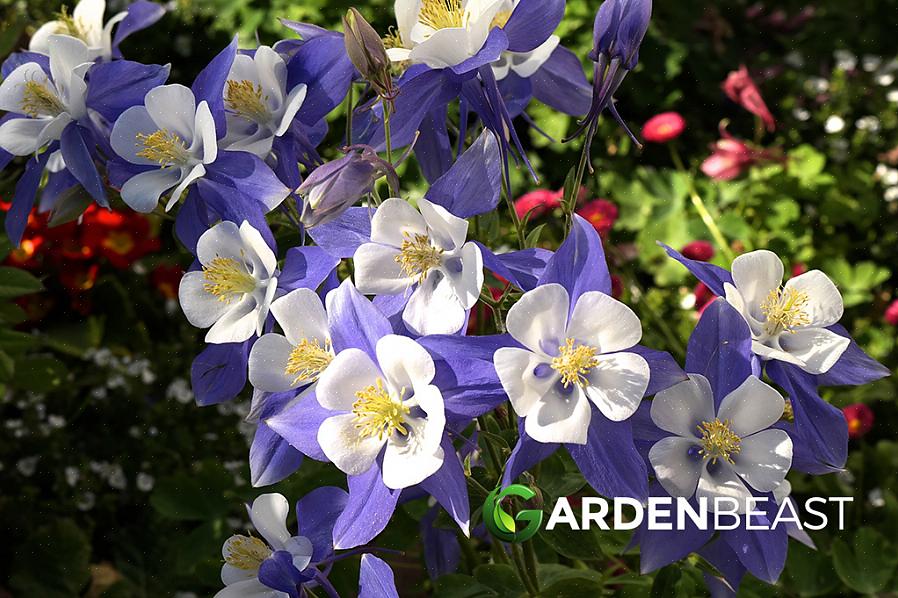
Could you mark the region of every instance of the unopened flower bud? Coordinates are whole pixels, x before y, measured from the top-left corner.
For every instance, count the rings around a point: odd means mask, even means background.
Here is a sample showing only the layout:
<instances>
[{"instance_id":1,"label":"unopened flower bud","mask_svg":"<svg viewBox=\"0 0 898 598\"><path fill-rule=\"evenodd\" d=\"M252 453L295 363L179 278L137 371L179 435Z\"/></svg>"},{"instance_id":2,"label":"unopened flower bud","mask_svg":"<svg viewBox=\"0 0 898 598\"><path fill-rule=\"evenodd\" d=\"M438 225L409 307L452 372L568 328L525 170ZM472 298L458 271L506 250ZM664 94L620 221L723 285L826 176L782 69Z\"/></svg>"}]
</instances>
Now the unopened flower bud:
<instances>
[{"instance_id":1,"label":"unopened flower bud","mask_svg":"<svg viewBox=\"0 0 898 598\"><path fill-rule=\"evenodd\" d=\"M378 95L388 99L393 97L393 90L391 72L391 62L387 54L383 41L374 29L355 8L350 8L343 18L344 38L347 53L352 63L362 76L367 80Z\"/></svg>"}]
</instances>

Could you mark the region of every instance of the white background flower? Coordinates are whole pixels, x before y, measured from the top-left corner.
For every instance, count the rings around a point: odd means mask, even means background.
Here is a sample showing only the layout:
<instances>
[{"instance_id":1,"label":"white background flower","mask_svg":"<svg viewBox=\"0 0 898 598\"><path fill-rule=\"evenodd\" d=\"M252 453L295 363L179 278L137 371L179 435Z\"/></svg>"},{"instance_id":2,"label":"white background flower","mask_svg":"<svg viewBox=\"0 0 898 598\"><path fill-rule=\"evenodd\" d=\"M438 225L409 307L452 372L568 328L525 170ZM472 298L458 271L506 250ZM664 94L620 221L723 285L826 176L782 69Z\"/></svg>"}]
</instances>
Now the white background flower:
<instances>
[{"instance_id":1,"label":"white background flower","mask_svg":"<svg viewBox=\"0 0 898 598\"><path fill-rule=\"evenodd\" d=\"M410 330L420 335L437 334L451 334L459 331L465 323L466 311L477 302L484 278L482 254L474 242L465 243L469 222L451 214L444 208L424 199L417 200L420 213L403 200L394 198L383 201L371 221L371 243L363 244L354 254L356 285L360 292L368 294L399 294L418 283L403 312L403 320Z\"/></svg>"},{"instance_id":2,"label":"white background flower","mask_svg":"<svg viewBox=\"0 0 898 598\"><path fill-rule=\"evenodd\" d=\"M200 328L210 328L204 340L210 343L244 342L254 334L261 334L277 285L275 256L258 231L247 222L243 222L239 228L232 222L224 221L211 228L200 237L197 246L197 258L204 269L186 273L179 284L179 300L186 317L191 324Z\"/></svg>"},{"instance_id":3,"label":"white background flower","mask_svg":"<svg viewBox=\"0 0 898 598\"><path fill-rule=\"evenodd\" d=\"M166 206L167 211L177 203L187 186L206 174L205 166L217 160L218 150L215 123L208 105L204 100L197 106L193 92L183 85L173 84L156 87L146 94L144 106L132 106L120 116L113 127L110 143L117 154L132 164L154 166L158 168L135 175L126 182L121 190L122 199L134 210L146 213L154 209L163 194L174 188Z\"/></svg>"},{"instance_id":4,"label":"white background flower","mask_svg":"<svg viewBox=\"0 0 898 598\"><path fill-rule=\"evenodd\" d=\"M712 390L707 378L691 373L689 379L658 393L651 404L651 418L658 427L675 435L659 441L650 449L649 458L658 480L669 494L679 497L708 497L710 510L714 510L714 497L736 498L741 513L745 513L745 499L752 495L746 484L761 492L773 492L783 481L792 463L792 442L787 433L778 429L767 429L781 418L785 404L781 394L754 376L749 377L736 389L724 398L716 415Z\"/></svg>"},{"instance_id":5,"label":"white background flower","mask_svg":"<svg viewBox=\"0 0 898 598\"><path fill-rule=\"evenodd\" d=\"M527 348L504 347L495 352L494 362L499 378L517 414L525 419L525 429L528 435L539 442L585 444L592 415L590 402L596 405L603 415L613 421L624 421L635 412L648 386L649 366L644 358L634 353L621 352L639 343L642 333L640 320L627 306L600 292L585 292L578 300L569 319L569 294L560 284L547 284L528 292L508 311L507 328L512 337Z\"/></svg>"},{"instance_id":6,"label":"white background flower","mask_svg":"<svg viewBox=\"0 0 898 598\"><path fill-rule=\"evenodd\" d=\"M776 254L764 249L739 256L732 263L733 284L725 283L726 300L743 315L751 328L753 340L751 349L763 359L776 359L797 365L811 374L825 373L836 363L851 341L825 328L839 322L843 312L842 298L834 283L822 272L814 270L799 275L782 284L784 269L782 262Z\"/></svg>"},{"instance_id":7,"label":"white background flower","mask_svg":"<svg viewBox=\"0 0 898 598\"><path fill-rule=\"evenodd\" d=\"M103 20L106 4L105 0L81 0L67 18L54 20L46 23L36 30L29 43L29 51L45 54L49 54L51 45L48 40L55 34L67 35L79 39L85 43L89 51L89 60L93 61L98 58L110 59L112 55L112 28L127 16L127 11L123 11L116 14L104 25Z\"/></svg>"},{"instance_id":8,"label":"white background flower","mask_svg":"<svg viewBox=\"0 0 898 598\"><path fill-rule=\"evenodd\" d=\"M437 471L443 463L444 454L440 445L445 425L443 399L439 389L431 384L435 371L433 360L424 348L411 339L395 335L381 337L376 346L377 364L363 351L350 348L339 353L318 381L316 396L323 407L340 413L325 420L318 431L318 441L325 455L341 470L350 475L359 475L369 470L383 449L383 482L392 489L405 488L419 483Z\"/></svg>"}]
</instances>

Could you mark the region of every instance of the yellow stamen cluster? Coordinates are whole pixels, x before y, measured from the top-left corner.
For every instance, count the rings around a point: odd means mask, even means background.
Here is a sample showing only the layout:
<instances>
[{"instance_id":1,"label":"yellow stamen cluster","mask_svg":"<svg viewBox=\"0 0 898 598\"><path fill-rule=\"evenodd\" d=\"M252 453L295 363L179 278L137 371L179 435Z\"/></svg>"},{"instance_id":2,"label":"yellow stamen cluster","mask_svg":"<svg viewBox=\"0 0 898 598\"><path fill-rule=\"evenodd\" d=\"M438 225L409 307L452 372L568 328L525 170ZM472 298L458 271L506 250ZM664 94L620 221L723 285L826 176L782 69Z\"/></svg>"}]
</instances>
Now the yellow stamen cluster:
<instances>
[{"instance_id":1,"label":"yellow stamen cluster","mask_svg":"<svg viewBox=\"0 0 898 598\"><path fill-rule=\"evenodd\" d=\"M714 463L721 458L731 464L735 463L731 457L741 452L741 438L730 429L730 420L722 420L715 418L712 422L704 421L696 427L702 435L700 452L705 459L710 459Z\"/></svg>"},{"instance_id":2,"label":"yellow stamen cluster","mask_svg":"<svg viewBox=\"0 0 898 598\"><path fill-rule=\"evenodd\" d=\"M261 540L255 537L236 535L231 538L227 541L225 549L226 553L225 558L226 563L241 570L252 571L258 570L262 562L270 556L272 552L270 548Z\"/></svg>"},{"instance_id":3,"label":"yellow stamen cluster","mask_svg":"<svg viewBox=\"0 0 898 598\"><path fill-rule=\"evenodd\" d=\"M771 335L782 332L793 333L795 328L809 324L810 320L806 310L809 300L807 293L788 287L780 287L771 291L760 307L761 311L766 317L766 332Z\"/></svg>"},{"instance_id":4,"label":"yellow stamen cluster","mask_svg":"<svg viewBox=\"0 0 898 598\"><path fill-rule=\"evenodd\" d=\"M237 296L252 292L256 287L256 280L234 259L230 258L216 257L207 265L203 266L203 271L206 282L203 287L205 291L218 297L219 301L229 303Z\"/></svg>"},{"instance_id":5,"label":"yellow stamen cluster","mask_svg":"<svg viewBox=\"0 0 898 598\"><path fill-rule=\"evenodd\" d=\"M418 16L418 21L423 24L435 30L439 30L449 28L458 28L465 27L466 19L466 15L462 4L462 0L423 0Z\"/></svg>"},{"instance_id":6,"label":"yellow stamen cluster","mask_svg":"<svg viewBox=\"0 0 898 598\"><path fill-rule=\"evenodd\" d=\"M794 408L790 399L786 399L784 403L784 410L780 420L785 421L790 423L794 423Z\"/></svg>"},{"instance_id":7,"label":"yellow stamen cluster","mask_svg":"<svg viewBox=\"0 0 898 598\"><path fill-rule=\"evenodd\" d=\"M497 27L502 28L506 25L510 18L512 14L512 10L504 10L498 12L492 20L490 28L495 28Z\"/></svg>"},{"instance_id":8,"label":"yellow stamen cluster","mask_svg":"<svg viewBox=\"0 0 898 598\"><path fill-rule=\"evenodd\" d=\"M33 80L29 80L24 83L24 89L22 97L21 107L22 113L34 118L41 116L56 116L65 111L65 107L55 93L46 85Z\"/></svg>"},{"instance_id":9,"label":"yellow stamen cluster","mask_svg":"<svg viewBox=\"0 0 898 598\"><path fill-rule=\"evenodd\" d=\"M408 277L416 277L419 283L423 283L429 271L440 264L443 250L432 245L429 238L425 235L416 233L412 236L406 233L400 249L400 254L393 259L400 264L402 272Z\"/></svg>"},{"instance_id":10,"label":"yellow stamen cluster","mask_svg":"<svg viewBox=\"0 0 898 598\"><path fill-rule=\"evenodd\" d=\"M70 36L85 41L86 36L81 26L77 23L72 15L68 14L67 8L64 4L55 18L59 24L56 33Z\"/></svg>"},{"instance_id":11,"label":"yellow stamen cluster","mask_svg":"<svg viewBox=\"0 0 898 598\"><path fill-rule=\"evenodd\" d=\"M328 366L334 357L331 348L331 344L329 339L325 341L325 346L321 347L318 340L310 341L304 337L300 343L293 348L289 357L285 371L286 376L295 376L293 383L317 380L319 376Z\"/></svg>"},{"instance_id":12,"label":"yellow stamen cluster","mask_svg":"<svg viewBox=\"0 0 898 598\"><path fill-rule=\"evenodd\" d=\"M149 135L138 133L136 137L138 147L144 148L135 155L160 164L158 165L165 167L186 162L189 156L185 142L176 134L165 129L161 129Z\"/></svg>"},{"instance_id":13,"label":"yellow stamen cluster","mask_svg":"<svg viewBox=\"0 0 898 598\"><path fill-rule=\"evenodd\" d=\"M383 38L384 47L387 49L396 48L400 48L404 47L400 34L392 25L388 30L387 34Z\"/></svg>"},{"instance_id":14,"label":"yellow stamen cluster","mask_svg":"<svg viewBox=\"0 0 898 598\"><path fill-rule=\"evenodd\" d=\"M572 384L583 387L588 383L586 377L592 369L598 365L598 360L596 356L597 349L586 345L576 345L574 339L568 338L563 346L558 347L560 354L551 360L551 367L561 374L561 379L565 389Z\"/></svg>"},{"instance_id":15,"label":"yellow stamen cluster","mask_svg":"<svg viewBox=\"0 0 898 598\"><path fill-rule=\"evenodd\" d=\"M378 440L382 440L397 432L404 435L409 433L404 424L405 418L410 412L410 408L401 403L405 388L401 391L398 399L392 398L379 377L375 383L356 393L357 400L353 404L352 411L356 419L355 427L360 430L360 436L364 438L377 436Z\"/></svg>"},{"instance_id":16,"label":"yellow stamen cluster","mask_svg":"<svg viewBox=\"0 0 898 598\"><path fill-rule=\"evenodd\" d=\"M269 121L271 114L267 103L268 97L263 95L263 91L261 85L256 84L249 80L234 81L228 79L225 94L225 101L230 111L258 123Z\"/></svg>"}]
</instances>

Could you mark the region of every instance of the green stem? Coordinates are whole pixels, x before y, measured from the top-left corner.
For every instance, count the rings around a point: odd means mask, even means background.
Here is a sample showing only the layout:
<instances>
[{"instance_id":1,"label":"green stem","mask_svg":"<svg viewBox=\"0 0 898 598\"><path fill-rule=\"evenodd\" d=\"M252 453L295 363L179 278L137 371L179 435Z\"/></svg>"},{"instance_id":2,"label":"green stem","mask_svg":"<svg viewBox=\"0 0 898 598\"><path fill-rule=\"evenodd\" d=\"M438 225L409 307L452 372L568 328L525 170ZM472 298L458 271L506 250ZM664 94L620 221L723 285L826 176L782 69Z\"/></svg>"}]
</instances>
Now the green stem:
<instances>
[{"instance_id":1,"label":"green stem","mask_svg":"<svg viewBox=\"0 0 898 598\"><path fill-rule=\"evenodd\" d=\"M530 596L537 596L539 592L538 587L534 586L533 580L528 572L524 558L522 549L520 545L515 543L511 543L512 560L519 577L524 585L527 591Z\"/></svg>"},{"instance_id":2,"label":"green stem","mask_svg":"<svg viewBox=\"0 0 898 598\"><path fill-rule=\"evenodd\" d=\"M530 575L532 582L538 593L540 588L538 577L538 561L535 550L534 544L532 540L524 542L523 547L525 562L527 566L527 570Z\"/></svg>"},{"instance_id":3,"label":"green stem","mask_svg":"<svg viewBox=\"0 0 898 598\"><path fill-rule=\"evenodd\" d=\"M511 197L504 177L502 179L502 193L504 196L509 210L511 219L515 228L517 239L518 239L519 249L525 249L525 239L524 228L515 208L514 203Z\"/></svg>"},{"instance_id":4,"label":"green stem","mask_svg":"<svg viewBox=\"0 0 898 598\"><path fill-rule=\"evenodd\" d=\"M488 454L492 465L491 469L491 473L496 473L498 475L502 470L502 461L496 448L488 436L484 436L483 439L486 445ZM490 432L489 428L488 428L485 416L478 416L478 423L481 429L486 432Z\"/></svg>"},{"instance_id":5,"label":"green stem","mask_svg":"<svg viewBox=\"0 0 898 598\"><path fill-rule=\"evenodd\" d=\"M391 107L388 100L384 99L382 105L383 105L384 119L385 141L388 162L393 163L392 156L391 129L390 121L391 111Z\"/></svg>"},{"instance_id":6,"label":"green stem","mask_svg":"<svg viewBox=\"0 0 898 598\"><path fill-rule=\"evenodd\" d=\"M580 158L574 181L573 188L564 190L566 194L572 194L565 199L569 200L569 205L565 206L565 224L566 232L569 236L573 221L573 215L575 211L577 200L582 182L589 160L589 149L591 145L591 140L595 133L596 124L592 124L588 130L582 144Z\"/></svg>"},{"instance_id":7,"label":"green stem","mask_svg":"<svg viewBox=\"0 0 898 598\"><path fill-rule=\"evenodd\" d=\"M350 85L348 91L346 102L346 118L347 122L346 127L346 146L352 146L352 136L353 114L354 90L353 85Z\"/></svg>"}]
</instances>

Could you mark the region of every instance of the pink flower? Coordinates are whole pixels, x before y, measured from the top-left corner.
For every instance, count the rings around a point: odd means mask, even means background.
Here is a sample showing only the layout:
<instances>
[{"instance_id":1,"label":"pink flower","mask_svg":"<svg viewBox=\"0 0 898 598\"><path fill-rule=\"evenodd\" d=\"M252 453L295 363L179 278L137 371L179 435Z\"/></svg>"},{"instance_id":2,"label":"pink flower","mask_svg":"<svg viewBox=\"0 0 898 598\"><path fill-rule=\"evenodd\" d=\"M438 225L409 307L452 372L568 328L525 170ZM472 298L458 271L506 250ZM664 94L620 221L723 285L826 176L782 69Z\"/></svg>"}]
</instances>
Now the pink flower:
<instances>
[{"instance_id":1,"label":"pink flower","mask_svg":"<svg viewBox=\"0 0 898 598\"><path fill-rule=\"evenodd\" d=\"M522 219L530 212L530 219L537 218L554 209L560 206L563 195L563 191L553 191L546 189L539 189L528 193L520 197L514 202L515 210L519 218Z\"/></svg>"},{"instance_id":2,"label":"pink flower","mask_svg":"<svg viewBox=\"0 0 898 598\"><path fill-rule=\"evenodd\" d=\"M682 248L680 253L685 257L689 259L706 262L711 260L715 256L715 251L713 246L710 242L701 240L691 242Z\"/></svg>"},{"instance_id":3,"label":"pink flower","mask_svg":"<svg viewBox=\"0 0 898 598\"><path fill-rule=\"evenodd\" d=\"M722 86L723 90L729 98L753 114L760 117L769 131L775 130L775 121L764 101L757 86L750 76L746 67L742 65L739 70L730 72Z\"/></svg>"},{"instance_id":4,"label":"pink flower","mask_svg":"<svg viewBox=\"0 0 898 598\"><path fill-rule=\"evenodd\" d=\"M609 232L616 221L618 217L618 209L616 205L608 200L604 199L597 199L588 203L577 211L578 214L592 224L598 233L603 236Z\"/></svg>"},{"instance_id":5,"label":"pink flower","mask_svg":"<svg viewBox=\"0 0 898 598\"><path fill-rule=\"evenodd\" d=\"M752 165L764 162L775 161L782 161L782 157L776 152L755 147L741 140L734 138L722 129L721 133L723 137L712 146L713 152L701 165L701 171L714 180L723 181L731 180L741 175Z\"/></svg>"},{"instance_id":6,"label":"pink flower","mask_svg":"<svg viewBox=\"0 0 898 598\"><path fill-rule=\"evenodd\" d=\"M657 115L649 119L644 125L642 131L642 136L647 142L660 143L664 143L672 140L681 135L685 128L686 124L685 120L678 112L666 112Z\"/></svg>"},{"instance_id":7,"label":"pink flower","mask_svg":"<svg viewBox=\"0 0 898 598\"><path fill-rule=\"evenodd\" d=\"M887 308L884 315L886 322L893 326L898 326L898 300L894 300Z\"/></svg>"},{"instance_id":8,"label":"pink flower","mask_svg":"<svg viewBox=\"0 0 898 598\"><path fill-rule=\"evenodd\" d=\"M849 438L858 439L864 436L872 429L874 421L874 412L865 404L859 403L846 406L842 410L844 416L848 425L848 432Z\"/></svg>"}]
</instances>

